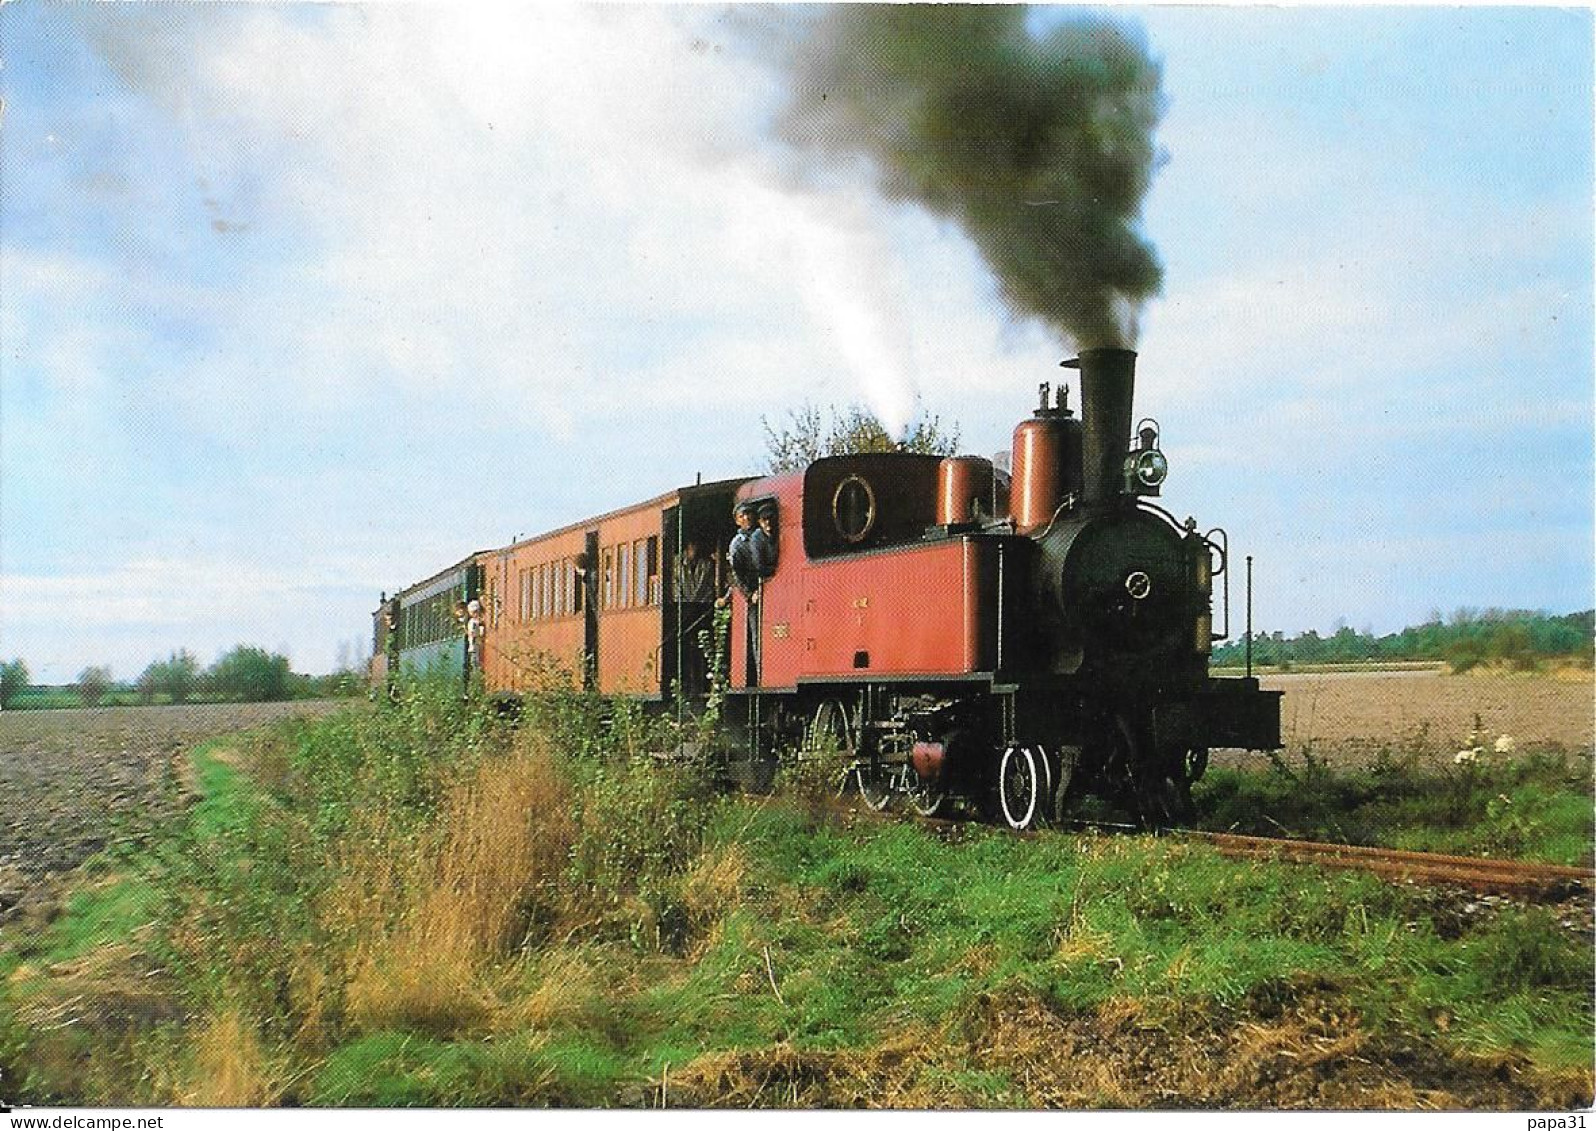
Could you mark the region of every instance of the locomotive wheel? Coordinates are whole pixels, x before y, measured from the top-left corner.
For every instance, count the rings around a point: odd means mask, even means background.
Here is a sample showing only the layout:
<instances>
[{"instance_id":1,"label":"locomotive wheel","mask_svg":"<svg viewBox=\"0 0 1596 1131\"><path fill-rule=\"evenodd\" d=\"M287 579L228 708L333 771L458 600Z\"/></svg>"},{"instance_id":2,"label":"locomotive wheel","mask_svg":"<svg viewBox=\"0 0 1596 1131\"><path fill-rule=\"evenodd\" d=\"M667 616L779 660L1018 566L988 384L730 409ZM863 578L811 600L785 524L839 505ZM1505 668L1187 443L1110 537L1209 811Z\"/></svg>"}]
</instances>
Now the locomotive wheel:
<instances>
[{"instance_id":1,"label":"locomotive wheel","mask_svg":"<svg viewBox=\"0 0 1596 1131\"><path fill-rule=\"evenodd\" d=\"M1136 725L1123 714L1115 717L1116 760L1121 760L1128 779L1129 796L1141 825L1147 829L1165 828L1179 823L1191 809L1189 792L1181 770L1182 782L1172 780L1169 764L1158 758L1146 728Z\"/></svg>"},{"instance_id":2,"label":"locomotive wheel","mask_svg":"<svg viewBox=\"0 0 1596 1131\"><path fill-rule=\"evenodd\" d=\"M1049 771L1048 789L1044 796L1044 813L1050 823L1059 824L1063 822L1071 796L1070 791L1078 760L1078 748L1065 746L1053 751L1044 751Z\"/></svg>"},{"instance_id":3,"label":"locomotive wheel","mask_svg":"<svg viewBox=\"0 0 1596 1131\"><path fill-rule=\"evenodd\" d=\"M1196 809L1191 792L1191 784L1188 779L1170 780L1171 792L1173 796L1171 811L1172 818L1177 824L1188 825L1196 818Z\"/></svg>"},{"instance_id":4,"label":"locomotive wheel","mask_svg":"<svg viewBox=\"0 0 1596 1131\"><path fill-rule=\"evenodd\" d=\"M997 814L1008 827L1015 830L1025 830L1033 827L1041 810L1044 779L1035 754L1030 747L1009 746L1005 748L999 762L997 780Z\"/></svg>"},{"instance_id":5,"label":"locomotive wheel","mask_svg":"<svg viewBox=\"0 0 1596 1131\"><path fill-rule=\"evenodd\" d=\"M854 776L860 796L868 807L876 811L884 811L892 799L893 791L889 771L876 760L859 760L855 765Z\"/></svg>"},{"instance_id":6,"label":"locomotive wheel","mask_svg":"<svg viewBox=\"0 0 1596 1131\"><path fill-rule=\"evenodd\" d=\"M1143 826L1150 828L1170 828L1189 823L1195 813L1189 783L1177 767L1172 775L1160 766L1142 767L1135 784L1136 798Z\"/></svg>"},{"instance_id":7,"label":"locomotive wheel","mask_svg":"<svg viewBox=\"0 0 1596 1131\"><path fill-rule=\"evenodd\" d=\"M845 767L838 782L837 793L841 797L855 776L852 770L856 744L853 738L853 729L845 706L835 698L822 701L817 707L814 717L804 735L803 755L806 760L835 757Z\"/></svg>"},{"instance_id":8,"label":"locomotive wheel","mask_svg":"<svg viewBox=\"0 0 1596 1131\"><path fill-rule=\"evenodd\" d=\"M908 775L909 785L906 795L910 805L914 812L923 817L935 817L941 815L948 806L948 793L937 785L926 783L911 770Z\"/></svg>"},{"instance_id":9,"label":"locomotive wheel","mask_svg":"<svg viewBox=\"0 0 1596 1131\"><path fill-rule=\"evenodd\" d=\"M1051 823L1051 809L1050 800L1053 795L1053 785L1055 778L1055 760L1045 746L1038 745L1034 747L1028 747L1033 753L1041 778L1038 809L1036 820L1038 825Z\"/></svg>"}]
</instances>

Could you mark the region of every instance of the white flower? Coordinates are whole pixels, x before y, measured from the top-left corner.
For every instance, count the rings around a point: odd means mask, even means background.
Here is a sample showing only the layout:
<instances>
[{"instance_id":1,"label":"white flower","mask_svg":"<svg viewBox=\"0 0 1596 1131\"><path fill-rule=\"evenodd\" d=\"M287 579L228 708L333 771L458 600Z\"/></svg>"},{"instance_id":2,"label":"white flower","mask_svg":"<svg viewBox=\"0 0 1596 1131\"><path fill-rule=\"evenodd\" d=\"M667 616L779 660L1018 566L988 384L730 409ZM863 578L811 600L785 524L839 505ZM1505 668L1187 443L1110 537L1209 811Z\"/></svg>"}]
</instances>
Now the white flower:
<instances>
[{"instance_id":1,"label":"white flower","mask_svg":"<svg viewBox=\"0 0 1596 1131\"><path fill-rule=\"evenodd\" d=\"M1494 745L1495 753L1504 754L1512 752L1515 748L1515 740L1509 735L1504 734L1497 739Z\"/></svg>"},{"instance_id":2,"label":"white flower","mask_svg":"<svg viewBox=\"0 0 1596 1131\"><path fill-rule=\"evenodd\" d=\"M1454 758L1455 763L1461 765L1472 764L1478 760L1481 750L1477 746L1459 751Z\"/></svg>"}]
</instances>

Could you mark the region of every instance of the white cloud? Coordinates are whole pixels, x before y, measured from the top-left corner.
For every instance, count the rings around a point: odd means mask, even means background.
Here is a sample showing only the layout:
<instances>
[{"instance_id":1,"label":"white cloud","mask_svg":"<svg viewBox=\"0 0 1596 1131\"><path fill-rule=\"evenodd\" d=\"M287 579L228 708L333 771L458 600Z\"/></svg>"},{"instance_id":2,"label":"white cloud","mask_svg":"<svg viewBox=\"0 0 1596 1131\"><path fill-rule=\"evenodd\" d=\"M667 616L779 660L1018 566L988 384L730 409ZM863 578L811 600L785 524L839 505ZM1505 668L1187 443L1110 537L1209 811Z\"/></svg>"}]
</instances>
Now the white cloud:
<instances>
[{"instance_id":1,"label":"white cloud","mask_svg":"<svg viewBox=\"0 0 1596 1131\"><path fill-rule=\"evenodd\" d=\"M420 405L500 404L520 428L529 420L567 436L587 403L649 399L650 366L626 355L674 350L684 362L701 348L682 328L723 339L765 334L758 325L780 311L806 312L808 333L785 337L829 366L840 358L884 417L906 418L914 400L901 280L879 232L879 201L839 193L824 198L792 188L759 153L759 125L776 93L772 74L718 41L717 14L691 10L572 7L544 10L473 4L457 9L374 8L330 13L317 29L268 9L221 21L190 20L186 51L200 62L176 99L170 68L141 59L137 43L115 43L127 73L146 79L181 110L193 161L208 183L267 182L244 237L276 249L237 259L239 297L225 313L224 351L166 379L177 412L202 433L231 437L262 419L366 411L400 396ZM783 393L758 366L740 375L751 399ZM618 363L592 374L595 342ZM169 36L150 50L174 50Z\"/></svg>"},{"instance_id":2,"label":"white cloud","mask_svg":"<svg viewBox=\"0 0 1596 1131\"><path fill-rule=\"evenodd\" d=\"M263 568L249 561L197 556L137 559L104 571L46 575L0 573L0 655L22 654L37 682L67 682L87 663L108 663L120 677L129 678L168 650L186 646L207 663L239 642L286 649L300 671L331 671L338 636L362 635L364 616L377 603L357 565L311 573L301 565L285 569Z\"/></svg>"}]
</instances>

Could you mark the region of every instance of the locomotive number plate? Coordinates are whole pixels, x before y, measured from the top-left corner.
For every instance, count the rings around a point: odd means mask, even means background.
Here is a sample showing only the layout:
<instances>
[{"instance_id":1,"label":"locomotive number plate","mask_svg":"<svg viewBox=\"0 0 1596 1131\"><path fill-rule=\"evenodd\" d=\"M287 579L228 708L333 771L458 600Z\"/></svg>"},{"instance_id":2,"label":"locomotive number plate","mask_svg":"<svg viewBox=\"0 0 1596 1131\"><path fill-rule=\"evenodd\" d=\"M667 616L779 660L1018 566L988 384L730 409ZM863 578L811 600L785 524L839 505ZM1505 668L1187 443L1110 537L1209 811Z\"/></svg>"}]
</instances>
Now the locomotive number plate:
<instances>
[{"instance_id":1,"label":"locomotive number plate","mask_svg":"<svg viewBox=\"0 0 1596 1131\"><path fill-rule=\"evenodd\" d=\"M776 623L772 625L771 632L772 638L777 639L786 639L789 635L790 627L788 623Z\"/></svg>"}]
</instances>

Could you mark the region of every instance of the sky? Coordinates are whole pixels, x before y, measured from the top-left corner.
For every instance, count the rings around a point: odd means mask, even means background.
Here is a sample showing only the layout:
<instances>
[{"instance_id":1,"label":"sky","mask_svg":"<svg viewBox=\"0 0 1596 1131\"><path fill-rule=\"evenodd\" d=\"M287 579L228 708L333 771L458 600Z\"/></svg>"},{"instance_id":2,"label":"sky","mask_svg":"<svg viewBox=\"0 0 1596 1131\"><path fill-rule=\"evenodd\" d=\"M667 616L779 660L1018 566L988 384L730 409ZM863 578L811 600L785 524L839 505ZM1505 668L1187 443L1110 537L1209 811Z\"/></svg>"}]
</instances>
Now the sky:
<instances>
[{"instance_id":1,"label":"sky","mask_svg":"<svg viewBox=\"0 0 1596 1131\"><path fill-rule=\"evenodd\" d=\"M299 671L323 672L367 649L376 599L477 551L705 479L762 471L764 429L801 405L866 404L894 423L933 413L978 455L999 452L1074 344L1008 311L980 254L954 223L881 195L858 160L809 169L770 128L784 95L772 54L796 14L774 8L347 5L14 5L0 10L0 658L23 657L38 682L67 683L91 663L126 679L182 646L207 663L240 642L285 652ZM1258 628L1389 631L1461 608L1588 609L1593 588L1592 12L1573 8L1116 8L1110 16L1140 30L1163 72L1162 160L1142 209L1142 231L1164 262L1163 290L1141 310L1136 414L1157 417L1171 468L1162 503L1227 531L1236 558L1254 555ZM1029 19L1038 32L1080 10L1039 9Z\"/></svg>"}]
</instances>

